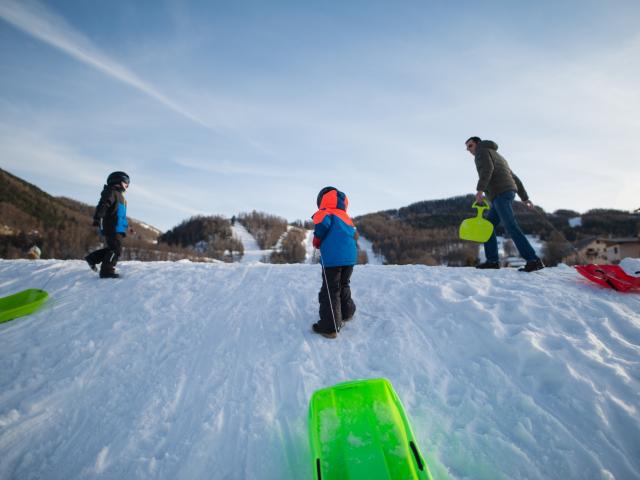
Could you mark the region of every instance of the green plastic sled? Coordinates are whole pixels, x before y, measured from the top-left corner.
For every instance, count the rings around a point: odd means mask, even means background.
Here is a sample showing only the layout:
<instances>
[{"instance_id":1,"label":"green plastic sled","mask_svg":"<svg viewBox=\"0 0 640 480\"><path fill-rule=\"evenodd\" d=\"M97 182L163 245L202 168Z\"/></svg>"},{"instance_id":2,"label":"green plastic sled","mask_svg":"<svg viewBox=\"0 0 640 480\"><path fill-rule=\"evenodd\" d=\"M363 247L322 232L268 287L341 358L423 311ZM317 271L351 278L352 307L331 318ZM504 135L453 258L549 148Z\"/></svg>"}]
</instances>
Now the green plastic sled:
<instances>
[{"instance_id":1,"label":"green plastic sled","mask_svg":"<svg viewBox=\"0 0 640 480\"><path fill-rule=\"evenodd\" d=\"M6 322L13 319L30 314L37 310L48 297L48 292L38 289L29 289L4 297L0 297L0 323Z\"/></svg>"},{"instance_id":2,"label":"green plastic sled","mask_svg":"<svg viewBox=\"0 0 640 480\"><path fill-rule=\"evenodd\" d=\"M309 426L310 442L313 461L314 480L419 480L432 479L425 461L419 450L402 405L390 382L383 378L347 382L316 391L312 396L309 409Z\"/></svg>"},{"instance_id":3,"label":"green plastic sled","mask_svg":"<svg viewBox=\"0 0 640 480\"><path fill-rule=\"evenodd\" d=\"M494 228L492 223L482 217L484 210L490 208L485 199L484 205L480 206L475 201L471 207L477 209L477 216L472 218L468 218L461 223L459 230L459 239L468 240L480 243L484 243L489 240Z\"/></svg>"}]
</instances>

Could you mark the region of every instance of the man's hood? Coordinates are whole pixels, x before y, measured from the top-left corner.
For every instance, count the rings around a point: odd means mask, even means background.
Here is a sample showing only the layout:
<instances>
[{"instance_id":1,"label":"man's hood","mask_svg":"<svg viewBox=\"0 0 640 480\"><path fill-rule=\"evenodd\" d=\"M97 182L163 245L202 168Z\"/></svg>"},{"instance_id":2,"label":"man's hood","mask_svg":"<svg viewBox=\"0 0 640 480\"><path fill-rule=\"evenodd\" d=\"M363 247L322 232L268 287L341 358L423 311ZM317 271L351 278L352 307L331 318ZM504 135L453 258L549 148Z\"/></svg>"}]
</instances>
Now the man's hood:
<instances>
[{"instance_id":1,"label":"man's hood","mask_svg":"<svg viewBox=\"0 0 640 480\"><path fill-rule=\"evenodd\" d=\"M498 151L498 146L494 141L488 140L481 140L483 141L479 142L478 147L483 148L485 148Z\"/></svg>"}]
</instances>

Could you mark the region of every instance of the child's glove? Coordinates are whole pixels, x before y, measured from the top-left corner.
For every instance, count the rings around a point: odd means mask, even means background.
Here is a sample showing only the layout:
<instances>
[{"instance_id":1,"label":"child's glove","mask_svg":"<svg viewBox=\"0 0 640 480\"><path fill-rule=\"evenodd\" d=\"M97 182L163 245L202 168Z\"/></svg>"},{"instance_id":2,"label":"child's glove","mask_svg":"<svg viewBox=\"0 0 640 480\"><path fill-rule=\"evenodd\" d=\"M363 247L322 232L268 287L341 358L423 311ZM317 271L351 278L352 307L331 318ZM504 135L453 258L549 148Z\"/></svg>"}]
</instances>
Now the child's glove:
<instances>
[{"instance_id":1,"label":"child's glove","mask_svg":"<svg viewBox=\"0 0 640 480\"><path fill-rule=\"evenodd\" d=\"M321 239L319 238L314 236L312 243L314 248L319 249L321 244Z\"/></svg>"},{"instance_id":2,"label":"child's glove","mask_svg":"<svg viewBox=\"0 0 640 480\"><path fill-rule=\"evenodd\" d=\"M98 219L94 219L92 225L92 226L97 227L101 226L100 225L100 221Z\"/></svg>"}]
</instances>

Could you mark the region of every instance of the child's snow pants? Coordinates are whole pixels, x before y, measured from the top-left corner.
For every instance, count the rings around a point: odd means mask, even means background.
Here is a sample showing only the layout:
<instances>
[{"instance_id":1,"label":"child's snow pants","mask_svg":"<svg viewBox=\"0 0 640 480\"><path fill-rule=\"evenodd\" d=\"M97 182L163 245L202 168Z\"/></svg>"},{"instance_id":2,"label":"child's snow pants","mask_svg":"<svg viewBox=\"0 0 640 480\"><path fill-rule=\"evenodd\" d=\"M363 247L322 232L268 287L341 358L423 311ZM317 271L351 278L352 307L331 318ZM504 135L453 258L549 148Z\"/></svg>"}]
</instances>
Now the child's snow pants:
<instances>
[{"instance_id":1,"label":"child's snow pants","mask_svg":"<svg viewBox=\"0 0 640 480\"><path fill-rule=\"evenodd\" d=\"M106 247L90 253L86 258L89 261L94 264L101 264L100 272L104 274L115 273L115 267L122 252L122 245L123 235L118 233L117 234L105 236Z\"/></svg>"},{"instance_id":2,"label":"child's snow pants","mask_svg":"<svg viewBox=\"0 0 640 480\"><path fill-rule=\"evenodd\" d=\"M328 331L335 331L336 327L340 329L343 321L351 319L356 311L356 307L351 297L350 280L353 270L353 266L340 266L336 267L325 267L322 281L322 285L319 295L319 302L320 306L319 311L320 316L319 325L324 329Z\"/></svg>"}]
</instances>

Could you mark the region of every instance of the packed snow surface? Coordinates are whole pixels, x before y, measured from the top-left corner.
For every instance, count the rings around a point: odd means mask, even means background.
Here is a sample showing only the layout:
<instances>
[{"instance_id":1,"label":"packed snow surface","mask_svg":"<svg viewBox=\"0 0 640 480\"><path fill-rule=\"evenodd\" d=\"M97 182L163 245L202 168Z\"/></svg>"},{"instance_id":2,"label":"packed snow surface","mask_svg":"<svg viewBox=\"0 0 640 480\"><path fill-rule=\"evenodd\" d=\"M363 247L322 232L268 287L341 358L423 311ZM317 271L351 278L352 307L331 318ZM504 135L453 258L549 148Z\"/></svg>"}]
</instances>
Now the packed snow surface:
<instances>
[{"instance_id":1,"label":"packed snow surface","mask_svg":"<svg viewBox=\"0 0 640 480\"><path fill-rule=\"evenodd\" d=\"M420 446L436 479L640 479L640 294L624 294L589 283L568 266L527 274L511 269L484 271L466 268L411 266L356 266L352 279L353 295L359 310L334 341L312 334L310 327L317 317L317 294L321 277L320 265L215 264L123 262L119 266L123 279L102 281L80 261L0 261L0 297L28 288L45 288L52 297L40 312L0 325L0 478L5 479L311 479L312 469L307 431L308 402L314 390L350 379L388 377L403 402Z\"/></svg>"}]
</instances>

